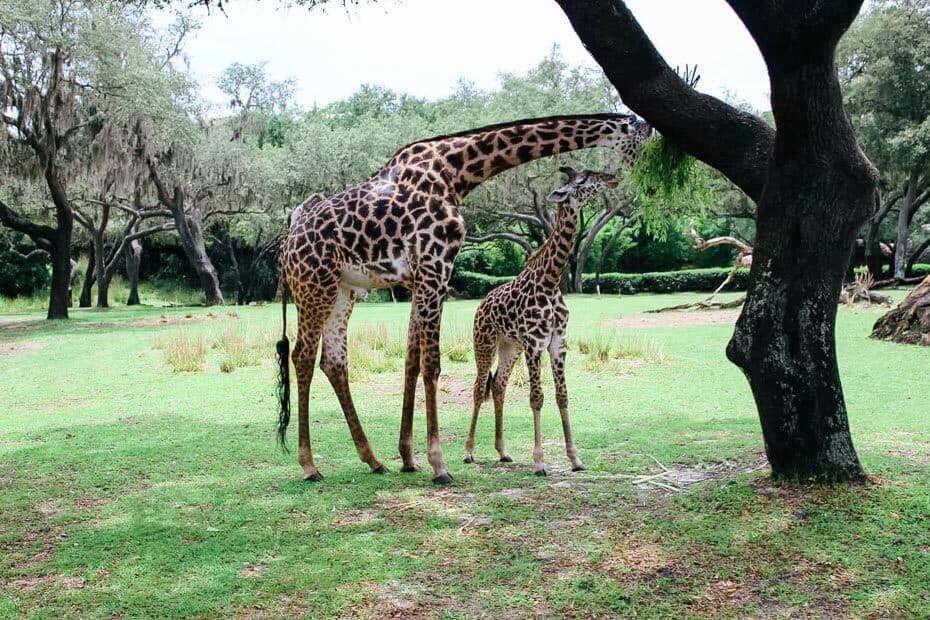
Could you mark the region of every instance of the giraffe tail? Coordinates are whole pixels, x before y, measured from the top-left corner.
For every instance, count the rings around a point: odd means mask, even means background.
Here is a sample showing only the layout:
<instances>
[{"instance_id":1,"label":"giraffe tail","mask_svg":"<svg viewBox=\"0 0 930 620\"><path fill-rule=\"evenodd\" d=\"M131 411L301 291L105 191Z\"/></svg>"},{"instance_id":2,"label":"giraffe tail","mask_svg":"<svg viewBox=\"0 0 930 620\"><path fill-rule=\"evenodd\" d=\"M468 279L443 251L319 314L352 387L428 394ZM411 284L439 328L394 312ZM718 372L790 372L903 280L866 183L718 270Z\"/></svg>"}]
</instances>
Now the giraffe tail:
<instances>
[{"instance_id":1,"label":"giraffe tail","mask_svg":"<svg viewBox=\"0 0 930 620\"><path fill-rule=\"evenodd\" d=\"M496 373L492 374L491 372L488 372L488 376L486 381L484 393L484 401L486 402L491 399L492 390L492 386Z\"/></svg>"},{"instance_id":2,"label":"giraffe tail","mask_svg":"<svg viewBox=\"0 0 930 620\"><path fill-rule=\"evenodd\" d=\"M277 395L279 403L279 412L277 432L277 440L284 452L288 452L286 441L286 432L290 417L290 385L289 340L287 336L286 310L289 299L289 289L282 276L281 282L282 290L282 314L283 328L282 339L276 343L276 347L278 362L278 378Z\"/></svg>"}]
</instances>

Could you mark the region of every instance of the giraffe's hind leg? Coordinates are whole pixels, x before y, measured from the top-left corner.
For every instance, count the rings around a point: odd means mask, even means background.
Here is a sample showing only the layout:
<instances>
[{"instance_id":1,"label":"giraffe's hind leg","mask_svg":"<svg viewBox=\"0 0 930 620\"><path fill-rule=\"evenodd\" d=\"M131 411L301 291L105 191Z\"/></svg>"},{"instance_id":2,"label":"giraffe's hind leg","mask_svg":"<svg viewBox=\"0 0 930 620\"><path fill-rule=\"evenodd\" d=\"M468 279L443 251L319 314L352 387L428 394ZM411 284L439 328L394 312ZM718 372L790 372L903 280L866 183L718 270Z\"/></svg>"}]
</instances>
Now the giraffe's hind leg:
<instances>
[{"instance_id":1,"label":"giraffe's hind leg","mask_svg":"<svg viewBox=\"0 0 930 620\"><path fill-rule=\"evenodd\" d=\"M340 286L335 302L323 328L323 346L320 366L328 378L340 403L361 461L368 464L373 473L387 473L387 469L376 457L369 443L359 420L350 391L348 380L347 339L347 323L355 302L355 293L349 289Z\"/></svg>"},{"instance_id":2,"label":"giraffe's hind leg","mask_svg":"<svg viewBox=\"0 0 930 620\"><path fill-rule=\"evenodd\" d=\"M503 416L506 391L510 377L517 359L522 349L518 343L501 337L498 347L498 366L492 382L492 390L495 412L495 447L499 454L501 462L512 462L512 458L508 454L505 447Z\"/></svg>"},{"instance_id":3,"label":"giraffe's hind leg","mask_svg":"<svg viewBox=\"0 0 930 620\"><path fill-rule=\"evenodd\" d=\"M553 334L549 346L549 353L555 391L555 397L560 413L567 455L571 463L573 471L583 471L585 468L578 456L578 452L573 440L568 409L568 396L565 378L565 359L566 351L564 330L558 330Z\"/></svg>"},{"instance_id":4,"label":"giraffe's hind leg","mask_svg":"<svg viewBox=\"0 0 930 620\"><path fill-rule=\"evenodd\" d=\"M497 346L497 337L481 332L480 326L476 323L473 340L474 355L476 364L476 377L473 392L473 413L467 438L465 444L465 463L474 463L474 442L477 422L482 404L488 395L489 381L491 381L490 372Z\"/></svg>"},{"instance_id":5,"label":"giraffe's hind leg","mask_svg":"<svg viewBox=\"0 0 930 620\"><path fill-rule=\"evenodd\" d=\"M309 405L310 387L313 377L317 350L323 322L318 312L301 310L296 341L291 357L296 371L298 401L298 461L303 471L305 480L316 482L324 478L315 466L311 446L309 430Z\"/></svg>"}]
</instances>

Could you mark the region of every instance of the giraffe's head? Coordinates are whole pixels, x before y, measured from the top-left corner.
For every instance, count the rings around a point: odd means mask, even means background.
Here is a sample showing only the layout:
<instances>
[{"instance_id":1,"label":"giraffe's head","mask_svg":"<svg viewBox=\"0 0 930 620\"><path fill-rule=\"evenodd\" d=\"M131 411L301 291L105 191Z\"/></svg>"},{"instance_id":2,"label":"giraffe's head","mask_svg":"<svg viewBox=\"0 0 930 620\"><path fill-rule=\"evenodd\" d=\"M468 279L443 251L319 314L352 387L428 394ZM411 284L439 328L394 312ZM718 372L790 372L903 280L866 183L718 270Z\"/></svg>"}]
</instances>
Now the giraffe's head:
<instances>
[{"instance_id":1,"label":"giraffe's head","mask_svg":"<svg viewBox=\"0 0 930 620\"><path fill-rule=\"evenodd\" d=\"M622 162L627 166L631 166L644 144L652 134L652 128L649 123L633 114L620 115L606 123L612 127L612 131L605 134L599 145L613 148L620 156Z\"/></svg>"},{"instance_id":2,"label":"giraffe's head","mask_svg":"<svg viewBox=\"0 0 930 620\"><path fill-rule=\"evenodd\" d=\"M546 200L551 202L562 203L568 202L575 204L581 204L586 199L607 188L614 188L619 184L616 176L610 173L585 170L577 171L569 167L561 167L560 171L568 176L568 182L551 193Z\"/></svg>"}]
</instances>

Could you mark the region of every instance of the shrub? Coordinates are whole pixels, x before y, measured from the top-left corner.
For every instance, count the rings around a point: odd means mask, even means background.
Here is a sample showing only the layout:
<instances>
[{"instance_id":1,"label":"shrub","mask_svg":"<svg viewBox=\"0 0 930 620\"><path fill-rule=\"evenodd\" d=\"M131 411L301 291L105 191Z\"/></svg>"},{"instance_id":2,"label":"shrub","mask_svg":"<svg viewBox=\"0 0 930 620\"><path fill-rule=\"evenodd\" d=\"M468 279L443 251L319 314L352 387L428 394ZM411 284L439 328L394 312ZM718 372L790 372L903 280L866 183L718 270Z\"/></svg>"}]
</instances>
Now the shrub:
<instances>
[{"instance_id":1,"label":"shrub","mask_svg":"<svg viewBox=\"0 0 930 620\"><path fill-rule=\"evenodd\" d=\"M40 253L34 254L27 258L12 250L0 250L0 295L8 297L28 296L49 286L50 280L47 255Z\"/></svg>"},{"instance_id":2,"label":"shrub","mask_svg":"<svg viewBox=\"0 0 930 620\"><path fill-rule=\"evenodd\" d=\"M930 264L915 263L912 268L913 276L923 276L930 275Z\"/></svg>"},{"instance_id":3,"label":"shrub","mask_svg":"<svg viewBox=\"0 0 930 620\"><path fill-rule=\"evenodd\" d=\"M582 289L584 293L596 293L598 285L602 294L667 293L691 291L698 292L712 292L723 282L729 272L729 268L708 268L691 270L644 273L600 273L599 281L594 274L584 274L582 281ZM749 269L739 269L725 290L744 290L748 280Z\"/></svg>"}]
</instances>

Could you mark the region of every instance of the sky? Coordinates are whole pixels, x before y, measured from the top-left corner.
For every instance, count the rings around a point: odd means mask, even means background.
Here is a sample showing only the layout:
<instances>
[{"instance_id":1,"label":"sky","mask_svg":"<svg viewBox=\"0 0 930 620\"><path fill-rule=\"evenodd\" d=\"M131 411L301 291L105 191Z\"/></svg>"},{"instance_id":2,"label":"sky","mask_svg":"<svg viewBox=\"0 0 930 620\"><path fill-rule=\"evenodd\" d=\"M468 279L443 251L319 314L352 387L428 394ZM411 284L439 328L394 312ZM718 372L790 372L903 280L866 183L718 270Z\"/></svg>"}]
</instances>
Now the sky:
<instances>
[{"instance_id":1,"label":"sky","mask_svg":"<svg viewBox=\"0 0 930 620\"><path fill-rule=\"evenodd\" d=\"M221 104L223 99L215 85L216 77L231 63L255 64L264 61L273 80L296 79L296 101L303 109L347 98L366 82L431 100L447 97L461 78L486 91L498 87L500 73L525 74L558 45L564 58L572 65L597 66L582 45L558 5L553 0L380 0L344 10L338 1L325 11L283 7L283 2L251 2L227 1L226 15L216 11L201 16L202 27L184 48L191 68L208 100ZM755 110L769 110L769 83L762 58L749 34L723 0L628 0L627 4L670 66L697 65L701 78L697 89L719 97L749 103Z\"/></svg>"}]
</instances>

